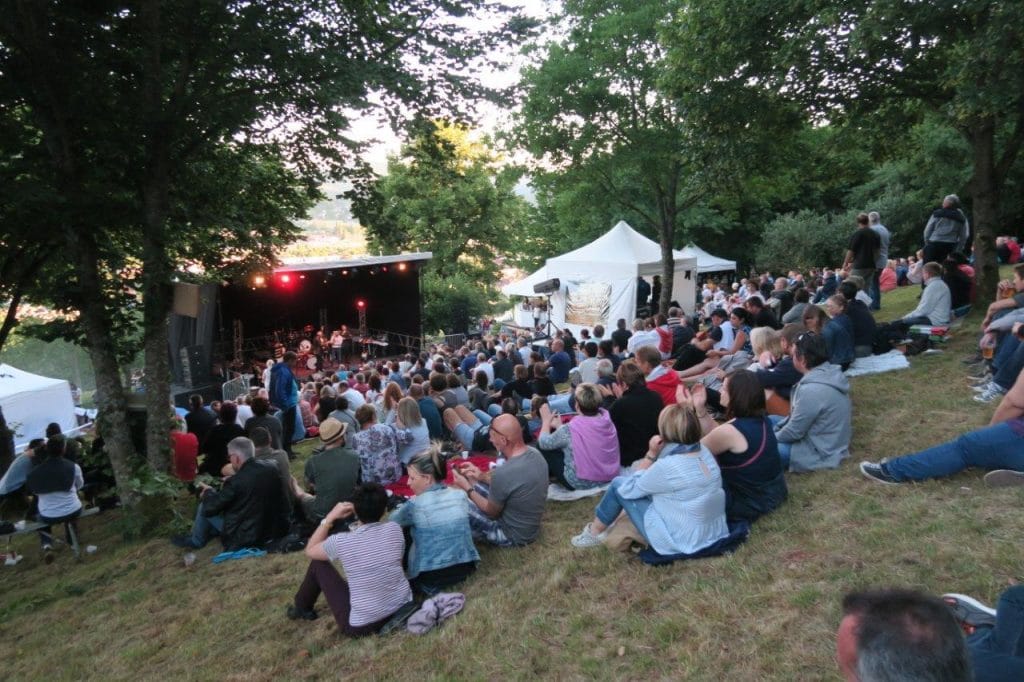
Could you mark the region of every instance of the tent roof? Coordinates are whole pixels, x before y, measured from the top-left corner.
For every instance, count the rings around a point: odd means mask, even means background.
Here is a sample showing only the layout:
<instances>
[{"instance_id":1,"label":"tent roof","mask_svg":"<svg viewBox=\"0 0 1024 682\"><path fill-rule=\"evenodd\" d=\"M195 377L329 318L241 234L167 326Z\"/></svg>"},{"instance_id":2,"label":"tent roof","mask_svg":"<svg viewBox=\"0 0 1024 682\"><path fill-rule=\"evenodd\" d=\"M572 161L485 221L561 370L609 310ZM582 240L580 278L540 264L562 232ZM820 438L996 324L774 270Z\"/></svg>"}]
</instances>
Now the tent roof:
<instances>
[{"instance_id":1,"label":"tent roof","mask_svg":"<svg viewBox=\"0 0 1024 682\"><path fill-rule=\"evenodd\" d=\"M699 273L711 272L730 271L736 270L736 262L714 256L692 243L691 243L675 253L687 257L695 257L697 260L697 268Z\"/></svg>"},{"instance_id":2,"label":"tent roof","mask_svg":"<svg viewBox=\"0 0 1024 682\"><path fill-rule=\"evenodd\" d=\"M541 266L538 270L524 278L515 282L508 284L501 289L502 293L507 296L521 296L528 297L536 295L533 289L535 284L549 279L546 266Z\"/></svg>"},{"instance_id":3,"label":"tent roof","mask_svg":"<svg viewBox=\"0 0 1024 682\"><path fill-rule=\"evenodd\" d=\"M6 397L66 383L64 379L56 379L30 373L16 368L7 364L0 364L0 397Z\"/></svg>"},{"instance_id":4,"label":"tent roof","mask_svg":"<svg viewBox=\"0 0 1024 682\"><path fill-rule=\"evenodd\" d=\"M661 250L660 245L636 231L624 221L620 221L609 231L589 244L562 255L547 260L548 271L555 277L560 273L572 274L574 270L587 271L599 270L608 275L623 274L605 271L608 266L619 266L632 270L632 276L661 274ZM677 270L692 268L696 265L695 261L675 250Z\"/></svg>"}]
</instances>

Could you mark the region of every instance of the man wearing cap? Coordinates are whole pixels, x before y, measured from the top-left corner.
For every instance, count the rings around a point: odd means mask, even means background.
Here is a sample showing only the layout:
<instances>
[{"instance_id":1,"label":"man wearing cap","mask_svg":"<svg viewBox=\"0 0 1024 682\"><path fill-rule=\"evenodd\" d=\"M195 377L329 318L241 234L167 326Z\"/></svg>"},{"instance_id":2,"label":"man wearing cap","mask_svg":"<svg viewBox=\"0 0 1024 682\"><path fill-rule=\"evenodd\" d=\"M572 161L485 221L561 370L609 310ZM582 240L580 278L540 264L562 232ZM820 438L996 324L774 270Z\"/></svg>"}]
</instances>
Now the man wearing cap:
<instances>
[{"instance_id":1,"label":"man wearing cap","mask_svg":"<svg viewBox=\"0 0 1024 682\"><path fill-rule=\"evenodd\" d=\"M337 503L351 500L354 488L359 483L360 463L359 457L346 443L346 436L348 425L329 417L320 424L319 435L324 449L310 458L305 465L304 474L308 487L313 494L297 489L295 493L307 522L320 522Z\"/></svg>"}]
</instances>

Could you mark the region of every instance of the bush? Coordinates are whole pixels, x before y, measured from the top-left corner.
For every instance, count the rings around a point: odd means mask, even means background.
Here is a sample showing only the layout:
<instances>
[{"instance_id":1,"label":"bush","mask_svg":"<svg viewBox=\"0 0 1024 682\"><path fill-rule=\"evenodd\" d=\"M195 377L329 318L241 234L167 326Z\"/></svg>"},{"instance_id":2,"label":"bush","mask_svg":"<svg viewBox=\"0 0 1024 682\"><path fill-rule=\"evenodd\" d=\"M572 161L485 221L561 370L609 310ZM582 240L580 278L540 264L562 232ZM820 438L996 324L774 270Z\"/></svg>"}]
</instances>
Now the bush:
<instances>
[{"instance_id":1,"label":"bush","mask_svg":"<svg viewBox=\"0 0 1024 682\"><path fill-rule=\"evenodd\" d=\"M849 236L856 228L855 213L839 216L821 215L805 209L797 213L780 216L769 223L762 234L762 240L756 256L758 270L784 271L790 269L806 270L812 267L841 266Z\"/></svg>"},{"instance_id":2,"label":"bush","mask_svg":"<svg viewBox=\"0 0 1024 682\"><path fill-rule=\"evenodd\" d=\"M489 286L481 285L462 273L443 277L429 271L422 276L422 296L424 304L423 325L425 334L430 335L440 332L451 333L463 333L475 326L477 320L492 310L493 306L491 299L493 291Z\"/></svg>"}]
</instances>

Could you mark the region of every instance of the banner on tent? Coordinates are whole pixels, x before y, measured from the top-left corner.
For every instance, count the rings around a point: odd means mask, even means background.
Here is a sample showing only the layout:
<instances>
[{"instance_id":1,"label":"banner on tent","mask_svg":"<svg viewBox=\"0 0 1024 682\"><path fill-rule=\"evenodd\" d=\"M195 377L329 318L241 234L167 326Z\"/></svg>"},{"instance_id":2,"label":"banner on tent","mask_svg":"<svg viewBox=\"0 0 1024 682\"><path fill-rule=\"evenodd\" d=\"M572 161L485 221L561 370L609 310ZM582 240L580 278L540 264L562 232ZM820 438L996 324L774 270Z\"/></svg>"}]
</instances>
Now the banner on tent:
<instances>
[{"instance_id":1,"label":"banner on tent","mask_svg":"<svg viewBox=\"0 0 1024 682\"><path fill-rule=\"evenodd\" d=\"M583 326L593 326L599 324L605 324L609 318L612 289L611 284L603 282L581 282L570 283L566 297L565 318L565 323Z\"/></svg>"}]
</instances>

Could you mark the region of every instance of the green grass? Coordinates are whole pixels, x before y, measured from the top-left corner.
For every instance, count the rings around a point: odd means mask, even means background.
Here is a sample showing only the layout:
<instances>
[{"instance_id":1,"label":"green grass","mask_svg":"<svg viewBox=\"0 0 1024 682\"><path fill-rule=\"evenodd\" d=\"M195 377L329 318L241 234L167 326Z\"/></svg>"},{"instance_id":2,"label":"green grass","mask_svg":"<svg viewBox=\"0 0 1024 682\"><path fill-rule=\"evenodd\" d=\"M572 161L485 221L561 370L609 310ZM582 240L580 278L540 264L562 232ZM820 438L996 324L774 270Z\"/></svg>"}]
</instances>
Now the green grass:
<instances>
[{"instance_id":1,"label":"green grass","mask_svg":"<svg viewBox=\"0 0 1024 682\"><path fill-rule=\"evenodd\" d=\"M101 549L77 566L63 553L51 567L42 564L33 538L19 537L14 545L27 556L16 568L1 568L0 649L7 679L134 678L259 679L281 678L488 679L548 677L561 679L682 678L696 680L777 680L838 679L832 654L842 595L850 589L899 585L935 592L962 591L992 602L1006 585L1022 580L1017 517L1008 513L1024 501L1021 490L986 490L976 470L942 481L888 488L863 479L855 469L861 459L900 455L938 442L987 423L994 408L972 402L961 358L970 351L980 314L975 313L938 355L913 357L910 370L853 379L854 433L851 458L837 471L789 476L791 498L783 508L757 524L748 542L733 556L654 569L604 550L576 551L567 542L591 516L594 500L549 504L540 541L518 550L481 549L482 568L463 588L468 600L464 612L443 628L422 638L404 635L353 641L340 638L329 616L312 623L288 622L283 613L306 568L301 553L212 566L213 546L201 551L194 567L184 568L181 552L162 539L122 543L109 514L83 520L83 535ZM916 287L886 295L881 320L913 308Z\"/></svg>"}]
</instances>

